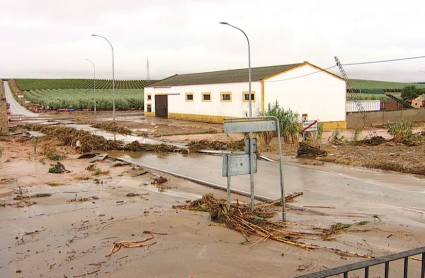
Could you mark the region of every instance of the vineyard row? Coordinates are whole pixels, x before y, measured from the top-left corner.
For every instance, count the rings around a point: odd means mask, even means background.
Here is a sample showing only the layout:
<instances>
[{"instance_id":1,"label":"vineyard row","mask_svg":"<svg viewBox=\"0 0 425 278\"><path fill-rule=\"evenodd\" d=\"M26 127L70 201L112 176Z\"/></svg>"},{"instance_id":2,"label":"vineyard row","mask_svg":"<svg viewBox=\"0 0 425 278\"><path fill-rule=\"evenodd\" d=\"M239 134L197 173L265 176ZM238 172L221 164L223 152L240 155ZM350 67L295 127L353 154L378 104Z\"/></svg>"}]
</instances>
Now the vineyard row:
<instances>
[{"instance_id":1,"label":"vineyard row","mask_svg":"<svg viewBox=\"0 0 425 278\"><path fill-rule=\"evenodd\" d=\"M25 99L34 104L39 104L50 108L54 110L57 109L69 108L78 109L94 109L94 98L96 101L96 106L97 110L111 110L113 105L112 90L110 89L96 89L96 93L95 96L93 90L87 89L47 89L43 90L39 89L40 90L33 90L23 91ZM144 101L143 90L137 89L117 89L115 92L115 108L124 110L132 108L143 108Z\"/></svg>"},{"instance_id":2,"label":"vineyard row","mask_svg":"<svg viewBox=\"0 0 425 278\"><path fill-rule=\"evenodd\" d=\"M94 79L16 79L16 83L19 88L23 91L35 90L40 89L93 89L94 85ZM157 81L158 80L115 80L114 83L115 89L142 89L147 86ZM112 80L100 79L96 79L96 89L112 89Z\"/></svg>"}]
</instances>

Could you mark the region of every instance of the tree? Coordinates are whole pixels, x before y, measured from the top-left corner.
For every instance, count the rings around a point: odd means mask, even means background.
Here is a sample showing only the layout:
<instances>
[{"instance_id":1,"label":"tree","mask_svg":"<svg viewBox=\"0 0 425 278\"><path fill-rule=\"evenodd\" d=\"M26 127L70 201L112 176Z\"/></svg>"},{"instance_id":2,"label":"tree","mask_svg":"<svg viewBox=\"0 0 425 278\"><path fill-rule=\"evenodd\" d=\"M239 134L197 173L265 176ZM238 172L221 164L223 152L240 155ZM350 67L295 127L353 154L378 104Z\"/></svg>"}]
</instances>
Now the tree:
<instances>
[{"instance_id":1,"label":"tree","mask_svg":"<svg viewBox=\"0 0 425 278\"><path fill-rule=\"evenodd\" d=\"M421 90L416 88L416 87L412 85L413 86L407 86L402 89L401 94L402 99L405 100L417 98L420 94L420 92Z\"/></svg>"}]
</instances>

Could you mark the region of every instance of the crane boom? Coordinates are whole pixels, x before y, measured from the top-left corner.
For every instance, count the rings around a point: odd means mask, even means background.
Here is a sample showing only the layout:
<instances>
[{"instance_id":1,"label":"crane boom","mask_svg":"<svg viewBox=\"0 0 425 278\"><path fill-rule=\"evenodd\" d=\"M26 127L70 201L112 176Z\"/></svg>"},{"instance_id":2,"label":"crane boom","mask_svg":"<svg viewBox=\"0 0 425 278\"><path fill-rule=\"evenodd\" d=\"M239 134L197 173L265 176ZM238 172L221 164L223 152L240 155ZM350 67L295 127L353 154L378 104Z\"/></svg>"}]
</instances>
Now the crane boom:
<instances>
[{"instance_id":1,"label":"crane boom","mask_svg":"<svg viewBox=\"0 0 425 278\"><path fill-rule=\"evenodd\" d=\"M374 137L378 137L378 136L373 126L370 122L368 118L367 114L363 106L355 97L354 100L357 109L362 115L363 122L364 124L364 128L366 128L368 132L370 139L373 139ZM343 77L346 81L348 92L356 96L357 92L351 85L347 75L343 67L338 58L338 57L335 56L335 60L338 67Z\"/></svg>"}]
</instances>

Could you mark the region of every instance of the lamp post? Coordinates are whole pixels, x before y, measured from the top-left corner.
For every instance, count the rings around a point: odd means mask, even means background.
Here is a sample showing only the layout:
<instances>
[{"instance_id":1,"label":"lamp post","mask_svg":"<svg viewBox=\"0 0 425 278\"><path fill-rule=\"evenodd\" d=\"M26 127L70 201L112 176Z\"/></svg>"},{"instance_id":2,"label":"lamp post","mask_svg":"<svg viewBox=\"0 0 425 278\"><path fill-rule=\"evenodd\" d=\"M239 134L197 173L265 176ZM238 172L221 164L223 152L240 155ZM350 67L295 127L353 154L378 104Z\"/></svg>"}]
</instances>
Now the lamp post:
<instances>
[{"instance_id":1,"label":"lamp post","mask_svg":"<svg viewBox=\"0 0 425 278\"><path fill-rule=\"evenodd\" d=\"M114 52L112 44L109 41L109 40L102 36L94 34L93 34L90 36L100 37L104 39L108 42L111 47L112 51L112 85L113 103L113 120L115 123L115 99L114 82Z\"/></svg>"},{"instance_id":2,"label":"lamp post","mask_svg":"<svg viewBox=\"0 0 425 278\"><path fill-rule=\"evenodd\" d=\"M250 158L250 179L251 201L251 209L253 212L254 208L254 179L253 166L254 164L253 159L254 159L253 154L253 134L251 131L249 134L250 148L249 152ZM220 24L227 25L240 31L243 33L247 40L248 46L248 64L249 86L249 117L252 117L252 105L251 84L251 72L250 51L250 45L248 37L245 32L241 29L230 24L226 22L220 22Z\"/></svg>"},{"instance_id":3,"label":"lamp post","mask_svg":"<svg viewBox=\"0 0 425 278\"><path fill-rule=\"evenodd\" d=\"M95 79L96 81L95 68L95 64L89 59L84 59L87 61L91 62L93 66L94 76L94 89L93 93L94 107L94 113L96 116L96 99L95 95L96 89L96 84Z\"/></svg>"}]
</instances>

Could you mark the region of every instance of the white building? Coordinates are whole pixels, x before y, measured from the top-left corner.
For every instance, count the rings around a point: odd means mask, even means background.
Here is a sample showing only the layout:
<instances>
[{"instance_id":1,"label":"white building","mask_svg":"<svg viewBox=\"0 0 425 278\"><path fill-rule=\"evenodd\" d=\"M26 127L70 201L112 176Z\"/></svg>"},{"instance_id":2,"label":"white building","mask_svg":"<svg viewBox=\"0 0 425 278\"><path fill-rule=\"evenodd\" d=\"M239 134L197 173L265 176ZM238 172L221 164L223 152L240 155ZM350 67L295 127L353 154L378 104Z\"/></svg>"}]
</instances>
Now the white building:
<instances>
[{"instance_id":1,"label":"white building","mask_svg":"<svg viewBox=\"0 0 425 278\"><path fill-rule=\"evenodd\" d=\"M210 122L223 122L223 118L240 117L247 117L249 109L249 100L248 69L231 70L177 75L172 76L150 85L144 89L145 116L160 117ZM258 116L260 112L267 110L268 104L278 102L283 109L290 109L300 114L308 114L309 120L317 119L325 123L324 128L346 128L346 83L344 79L309 63L305 63L255 68L251 69L252 82L251 83L253 116Z\"/></svg>"}]
</instances>

